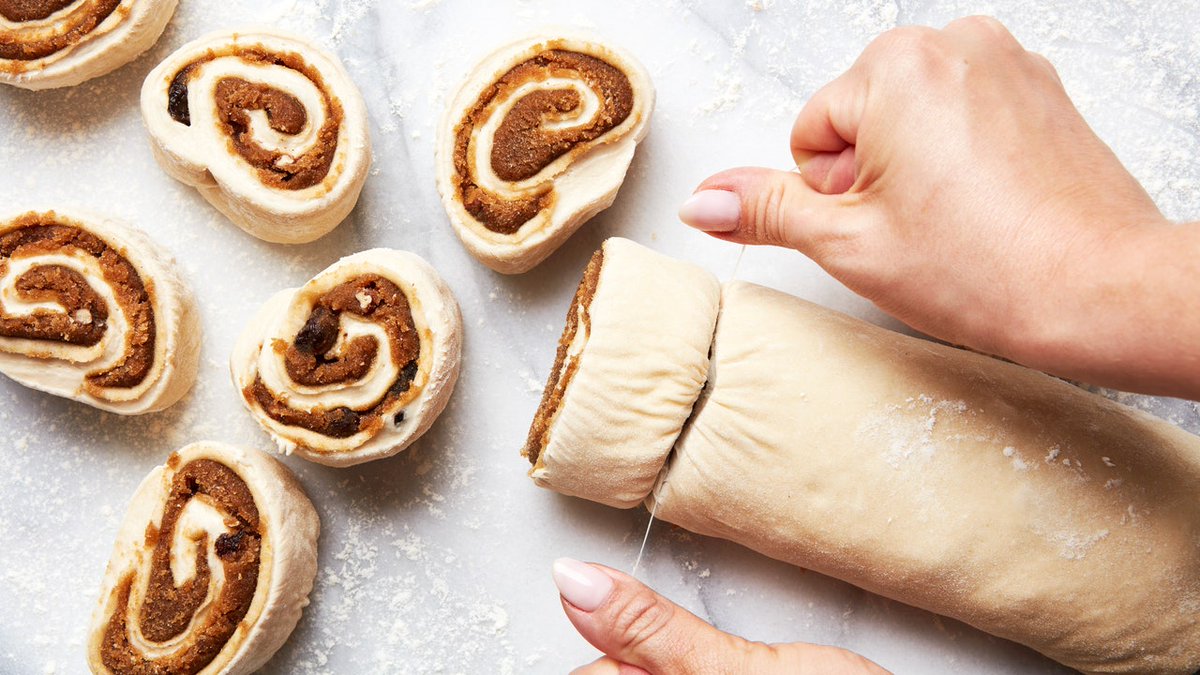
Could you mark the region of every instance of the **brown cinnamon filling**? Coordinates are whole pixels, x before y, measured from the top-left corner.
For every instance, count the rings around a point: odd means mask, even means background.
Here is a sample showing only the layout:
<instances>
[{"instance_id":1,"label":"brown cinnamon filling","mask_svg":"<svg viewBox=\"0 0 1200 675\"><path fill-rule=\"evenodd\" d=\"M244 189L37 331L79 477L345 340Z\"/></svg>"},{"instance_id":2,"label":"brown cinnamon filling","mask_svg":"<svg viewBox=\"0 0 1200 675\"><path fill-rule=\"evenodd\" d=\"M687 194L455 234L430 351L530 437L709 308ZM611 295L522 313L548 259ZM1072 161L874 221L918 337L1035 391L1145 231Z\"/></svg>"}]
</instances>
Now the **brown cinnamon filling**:
<instances>
[{"instance_id":1,"label":"brown cinnamon filling","mask_svg":"<svg viewBox=\"0 0 1200 675\"><path fill-rule=\"evenodd\" d=\"M562 129L547 129L544 123L569 115L583 103L575 89L536 90L525 95L514 104L495 132L490 160L494 173L504 181L519 181L531 178L560 157L570 154L579 155L590 149L595 141L624 122L632 112L635 96L631 82L622 70L597 57L572 51L551 48L510 69L485 91L456 128L454 159L457 189L465 209L490 231L510 235L553 203L553 187L547 184L528 197L509 199L488 191L474 182L470 155L472 131L492 113L493 103L504 101L520 86L548 75L580 80L597 93L602 106L590 124Z\"/></svg>"},{"instance_id":2,"label":"brown cinnamon filling","mask_svg":"<svg viewBox=\"0 0 1200 675\"><path fill-rule=\"evenodd\" d=\"M46 57L72 46L83 40L118 8L122 0L83 0L76 9L61 19L54 33L36 38L31 29L28 36L21 29L0 31L0 59L19 61L30 61ZM12 22L41 21L71 4L76 0L0 0L0 15ZM26 63L5 64L3 69L12 72L23 72Z\"/></svg>"},{"instance_id":3,"label":"brown cinnamon filling","mask_svg":"<svg viewBox=\"0 0 1200 675\"><path fill-rule=\"evenodd\" d=\"M302 103L292 95L269 86L234 77L225 77L216 84L215 95L218 115L232 149L254 167L263 183L273 188L299 190L320 184L328 174L336 152L339 132L344 115L340 102L331 97L318 71L309 66L299 54L230 47L224 50L212 51L181 69L174 77L168 91L167 112L178 123L190 126L191 122L188 100L188 83L200 65L221 57L234 55L249 62L278 65L300 72L311 81L322 94L328 115L318 132L315 145L297 158L256 144L250 129L250 118L247 111L260 110L265 112L271 128L283 134L296 135L304 130L308 122L308 115Z\"/></svg>"},{"instance_id":4,"label":"brown cinnamon filling","mask_svg":"<svg viewBox=\"0 0 1200 675\"><path fill-rule=\"evenodd\" d=\"M178 585L171 568L171 547L177 521L189 501L201 494L227 514L227 522L236 522L230 532L222 533L214 543L214 550L224 569L224 582L218 595L212 598L203 622L192 629L193 638L177 651L163 658L148 659L130 643L126 616L135 574L132 570L120 583L116 608L109 620L100 650L102 661L111 672L121 675L195 674L212 662L233 635L252 604L258 581L263 533L260 528L259 514L248 486L235 471L215 460L197 459L182 467L174 476L159 528L148 526L145 544L154 546L144 602L138 612L138 625L143 636L151 642L162 643L183 635L209 596L211 575L208 559L208 538L204 535L198 540L194 577ZM173 455L170 464L178 464L178 456Z\"/></svg>"},{"instance_id":5,"label":"brown cinnamon filling","mask_svg":"<svg viewBox=\"0 0 1200 675\"><path fill-rule=\"evenodd\" d=\"M568 360L568 351L582 325L585 331L590 329L590 306L597 288L603 263L603 248L595 252L588 265L569 309L564 330L559 342L555 362L552 368L539 406L533 419L522 455L527 457L534 466L549 441L549 433L554 419L560 407L567 388L578 368L578 357Z\"/></svg>"},{"instance_id":6,"label":"brown cinnamon filling","mask_svg":"<svg viewBox=\"0 0 1200 675\"><path fill-rule=\"evenodd\" d=\"M110 369L88 374L85 380L89 385L100 388L131 388L143 383L153 365L155 346L155 320L150 292L137 270L123 255L98 237L76 226L61 223L52 211L46 214L28 213L11 222L7 231L0 235L0 271L13 259L69 251L79 251L96 259L130 325L122 360ZM0 337L19 338L86 346L96 345L106 333L109 309L104 300L77 271L60 265L34 266L15 280L15 289L22 300L33 302L49 301L61 305L64 310L38 310L29 315L9 316L0 307Z\"/></svg>"},{"instance_id":7,"label":"brown cinnamon filling","mask_svg":"<svg viewBox=\"0 0 1200 675\"><path fill-rule=\"evenodd\" d=\"M242 392L248 401L258 406L272 419L284 425L300 427L331 438L346 438L364 431L378 432L382 425L382 417L401 403L410 390L418 372L420 349L420 338L415 328L407 295L399 286L379 275L366 274L335 287L317 299L306 322L290 345L278 341L271 347L283 355L286 370L293 381L301 385L316 386L353 382L365 376L378 356L379 342L374 336L358 336L343 344L338 353L332 353L341 332L339 314L347 312L381 325L389 338L392 359L403 366L383 398L365 410L354 410L344 406L330 409L298 410L291 407L268 388L260 377ZM396 421L401 421L404 417L399 413Z\"/></svg>"}]
</instances>

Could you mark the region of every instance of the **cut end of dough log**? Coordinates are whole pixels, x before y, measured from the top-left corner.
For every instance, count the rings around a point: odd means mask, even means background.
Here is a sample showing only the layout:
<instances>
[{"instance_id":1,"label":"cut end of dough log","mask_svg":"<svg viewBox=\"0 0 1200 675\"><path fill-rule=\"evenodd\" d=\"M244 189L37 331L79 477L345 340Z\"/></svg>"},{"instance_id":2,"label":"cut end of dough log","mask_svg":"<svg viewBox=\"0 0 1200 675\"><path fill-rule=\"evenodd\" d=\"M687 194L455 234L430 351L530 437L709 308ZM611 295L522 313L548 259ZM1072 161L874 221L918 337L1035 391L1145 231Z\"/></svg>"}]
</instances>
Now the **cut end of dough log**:
<instances>
[{"instance_id":1,"label":"cut end of dough log","mask_svg":"<svg viewBox=\"0 0 1200 675\"><path fill-rule=\"evenodd\" d=\"M523 452L532 464L530 475L537 485L621 508L636 507L650 492L704 384L708 368L708 353L719 307L719 284L712 274L694 265L663 256L626 239L612 238L592 257L569 311L555 362Z\"/></svg>"}]
</instances>

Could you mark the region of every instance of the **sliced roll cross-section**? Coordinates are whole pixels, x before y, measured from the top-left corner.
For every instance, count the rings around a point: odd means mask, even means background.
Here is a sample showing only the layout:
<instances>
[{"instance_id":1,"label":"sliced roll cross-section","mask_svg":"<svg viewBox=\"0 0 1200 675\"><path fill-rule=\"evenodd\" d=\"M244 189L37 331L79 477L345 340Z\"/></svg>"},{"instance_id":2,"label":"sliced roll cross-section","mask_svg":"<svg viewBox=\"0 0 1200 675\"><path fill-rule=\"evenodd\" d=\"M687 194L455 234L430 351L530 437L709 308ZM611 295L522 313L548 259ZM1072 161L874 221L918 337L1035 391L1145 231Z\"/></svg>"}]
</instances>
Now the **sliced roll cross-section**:
<instances>
[{"instance_id":1,"label":"sliced roll cross-section","mask_svg":"<svg viewBox=\"0 0 1200 675\"><path fill-rule=\"evenodd\" d=\"M716 277L699 267L658 254L629 240L611 237L591 259L567 316L566 325L558 346L557 355L523 452L532 464L530 475L542 487L622 508L637 506L650 492L704 385L708 369L710 346L719 309L720 291Z\"/></svg>"},{"instance_id":2,"label":"sliced roll cross-section","mask_svg":"<svg viewBox=\"0 0 1200 675\"><path fill-rule=\"evenodd\" d=\"M318 515L293 475L264 452L203 441L179 450L144 479L134 495L118 535L92 621L88 650L89 667L96 674L191 673L245 674L257 670L286 642L307 602L317 570Z\"/></svg>"},{"instance_id":3,"label":"sliced roll cross-section","mask_svg":"<svg viewBox=\"0 0 1200 675\"><path fill-rule=\"evenodd\" d=\"M99 216L52 211L32 212L0 219L0 372L24 385L124 415L158 411L178 401L192 386L198 366L200 327L192 296L184 286L169 255L139 231Z\"/></svg>"},{"instance_id":4,"label":"sliced roll cross-section","mask_svg":"<svg viewBox=\"0 0 1200 675\"><path fill-rule=\"evenodd\" d=\"M625 52L586 38L561 36L526 39L498 50L475 68L445 113L437 140L437 174L439 189L450 220L467 249L487 266L504 273L521 273L540 263L586 221L612 204L639 143L647 132L654 101L654 88L642 66Z\"/></svg>"},{"instance_id":5,"label":"sliced roll cross-section","mask_svg":"<svg viewBox=\"0 0 1200 675\"><path fill-rule=\"evenodd\" d=\"M258 238L277 243L305 243L322 236L342 222L356 204L371 161L367 114L361 95L338 59L300 38L265 31L225 32L208 35L181 47L149 73L141 91L141 110L158 161L171 176L196 188L212 204L237 225Z\"/></svg>"},{"instance_id":6,"label":"sliced roll cross-section","mask_svg":"<svg viewBox=\"0 0 1200 675\"><path fill-rule=\"evenodd\" d=\"M397 454L428 429L447 404L457 378L461 355L461 315L450 289L424 260L412 253L387 249L373 249L341 259L298 289L283 290L268 301L242 333L230 362L234 382L252 415L286 453L293 451L312 461L335 466L346 466Z\"/></svg>"},{"instance_id":7,"label":"sliced roll cross-section","mask_svg":"<svg viewBox=\"0 0 1200 675\"><path fill-rule=\"evenodd\" d=\"M126 64L151 47L158 39L175 10L178 0L0 0L0 82L28 89L42 89L71 86L108 73Z\"/></svg>"}]
</instances>

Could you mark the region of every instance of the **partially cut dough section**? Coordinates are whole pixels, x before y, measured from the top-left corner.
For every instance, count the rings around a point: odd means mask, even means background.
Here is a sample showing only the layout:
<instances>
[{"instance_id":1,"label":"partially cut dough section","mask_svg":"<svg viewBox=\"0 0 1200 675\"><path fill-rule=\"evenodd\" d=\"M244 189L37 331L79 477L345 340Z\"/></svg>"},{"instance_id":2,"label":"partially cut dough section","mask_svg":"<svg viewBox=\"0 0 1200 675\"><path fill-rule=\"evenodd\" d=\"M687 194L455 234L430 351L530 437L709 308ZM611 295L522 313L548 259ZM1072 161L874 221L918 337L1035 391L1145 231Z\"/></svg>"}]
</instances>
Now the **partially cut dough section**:
<instances>
[{"instance_id":1,"label":"partially cut dough section","mask_svg":"<svg viewBox=\"0 0 1200 675\"><path fill-rule=\"evenodd\" d=\"M523 453L533 464L530 475L538 485L620 508L636 507L650 491L703 386L708 368L708 355L720 302L720 287L714 275L696 266L664 256L626 239L613 238L606 241L589 266L570 309L556 360Z\"/></svg>"},{"instance_id":2,"label":"partially cut dough section","mask_svg":"<svg viewBox=\"0 0 1200 675\"><path fill-rule=\"evenodd\" d=\"M706 389L671 459L664 484L648 503L658 517L694 532L733 540L767 555L829 575L891 598L965 621L989 633L1025 644L1070 667L1092 673L1194 673L1200 660L1200 439L1167 423L1035 371L987 357L894 333L772 290L744 283L725 286ZM615 462L624 448L596 446Z\"/></svg>"}]
</instances>

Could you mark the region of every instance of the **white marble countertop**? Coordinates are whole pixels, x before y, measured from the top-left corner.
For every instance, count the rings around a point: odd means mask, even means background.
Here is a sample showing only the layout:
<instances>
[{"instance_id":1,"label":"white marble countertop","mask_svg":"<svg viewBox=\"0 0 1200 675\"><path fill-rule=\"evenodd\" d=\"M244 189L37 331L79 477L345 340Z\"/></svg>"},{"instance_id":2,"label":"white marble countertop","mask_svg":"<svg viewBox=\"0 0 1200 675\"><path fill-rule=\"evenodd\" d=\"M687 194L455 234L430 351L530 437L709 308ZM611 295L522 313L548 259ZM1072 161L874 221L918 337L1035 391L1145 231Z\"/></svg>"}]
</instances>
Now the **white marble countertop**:
<instances>
[{"instance_id":1,"label":"white marble countertop","mask_svg":"<svg viewBox=\"0 0 1200 675\"><path fill-rule=\"evenodd\" d=\"M136 483L172 450L201 438L269 448L270 442L242 410L227 374L227 357L237 332L273 290L299 284L342 255L378 245L414 250L440 269L460 299L466 323L465 365L453 401L429 435L400 457L339 471L287 457L321 514L320 571L311 604L292 638L265 670L278 673L563 672L596 656L563 618L548 569L561 554L630 568L649 516L643 509L623 512L538 490L528 481L519 449L550 364L567 305L587 258L605 237L618 234L705 265L726 279L739 250L690 231L675 220L675 208L703 176L736 164L788 167L787 131L803 100L849 65L872 36L902 22L939 26L966 13L995 13L1031 48L1051 57L1080 109L1172 218L1200 217L1200 9L1195 2L1132 0L1126 2L834 0L801 4L775 0L689 2L461 0L185 0L157 48L117 73L72 89L42 92L0 89L0 179L5 207L80 206L119 216L143 228L173 252L201 302L205 334L200 379L193 393L169 412L123 419L0 381L0 673L83 673L86 625L119 521ZM446 221L433 182L433 138L437 118L461 75L492 47L548 25L588 27L633 51L648 66L658 90L658 111L615 206L587 225L544 265L519 278L492 274L464 252ZM168 178L154 163L137 111L138 88L145 74L172 49L205 31L251 24L280 25L335 49L362 90L370 110L376 160L357 210L337 231L310 245L290 247L260 243L227 222L192 190ZM851 647L898 673L1053 673L1061 670L1025 648L720 542L655 523L641 577L721 628L763 641L808 640ZM892 323L796 253L758 249L748 251L737 274L894 327ZM1121 397L1197 432L1200 414L1194 403Z\"/></svg>"}]
</instances>

